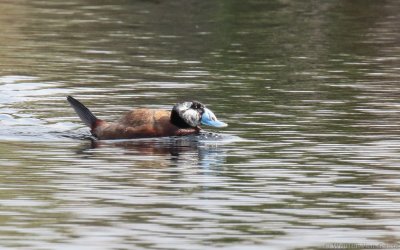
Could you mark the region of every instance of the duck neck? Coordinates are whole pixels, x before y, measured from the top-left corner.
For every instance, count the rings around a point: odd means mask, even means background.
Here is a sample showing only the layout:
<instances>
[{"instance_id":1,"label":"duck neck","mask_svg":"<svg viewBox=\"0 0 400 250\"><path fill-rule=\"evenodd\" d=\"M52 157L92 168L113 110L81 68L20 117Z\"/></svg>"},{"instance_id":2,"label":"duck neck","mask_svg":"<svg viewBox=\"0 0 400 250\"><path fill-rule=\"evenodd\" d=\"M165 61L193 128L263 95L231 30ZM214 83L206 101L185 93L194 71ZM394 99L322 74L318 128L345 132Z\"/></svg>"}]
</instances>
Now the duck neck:
<instances>
[{"instance_id":1,"label":"duck neck","mask_svg":"<svg viewBox=\"0 0 400 250\"><path fill-rule=\"evenodd\" d=\"M172 124L180 128L190 128L192 127L188 124L181 118L176 110L172 110L170 120Z\"/></svg>"}]
</instances>

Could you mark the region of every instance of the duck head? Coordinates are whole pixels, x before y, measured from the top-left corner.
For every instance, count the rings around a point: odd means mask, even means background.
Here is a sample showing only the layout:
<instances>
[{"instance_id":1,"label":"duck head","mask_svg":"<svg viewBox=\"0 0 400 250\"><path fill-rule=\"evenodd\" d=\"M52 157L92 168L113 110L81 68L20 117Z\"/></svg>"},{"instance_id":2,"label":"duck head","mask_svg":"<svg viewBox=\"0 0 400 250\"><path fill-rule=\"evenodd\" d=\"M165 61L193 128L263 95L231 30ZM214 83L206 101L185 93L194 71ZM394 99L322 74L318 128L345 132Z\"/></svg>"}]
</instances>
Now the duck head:
<instances>
[{"instance_id":1,"label":"duck head","mask_svg":"<svg viewBox=\"0 0 400 250\"><path fill-rule=\"evenodd\" d=\"M192 101L186 102L176 104L173 108L171 114L171 122L175 125L182 128L197 127L201 125L206 125L214 127L225 127L229 126L226 123L219 121L211 110L205 107L205 105L197 101Z\"/></svg>"}]
</instances>

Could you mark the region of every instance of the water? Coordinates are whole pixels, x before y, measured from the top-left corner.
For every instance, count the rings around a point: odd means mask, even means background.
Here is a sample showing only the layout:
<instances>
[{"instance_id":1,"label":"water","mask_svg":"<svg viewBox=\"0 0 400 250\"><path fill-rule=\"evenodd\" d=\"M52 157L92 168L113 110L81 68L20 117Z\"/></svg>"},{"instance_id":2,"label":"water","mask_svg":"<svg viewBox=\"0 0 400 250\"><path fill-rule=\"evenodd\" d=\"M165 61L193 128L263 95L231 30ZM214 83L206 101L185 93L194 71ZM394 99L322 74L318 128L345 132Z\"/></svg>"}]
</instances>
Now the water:
<instances>
[{"instance_id":1,"label":"water","mask_svg":"<svg viewBox=\"0 0 400 250\"><path fill-rule=\"evenodd\" d=\"M114 1L107 3L84 0L62 1L1 1L0 81L0 248L12 249L324 249L339 243L364 244L389 247L400 244L400 223L398 219L400 208L400 128L400 45L400 3L394 0L376 1L179 1ZM136 107L169 108L178 101L196 99L202 101L231 126L202 136L121 141L91 141L88 132L64 99L69 94L81 100L102 119L115 120L124 112Z\"/></svg>"}]
</instances>

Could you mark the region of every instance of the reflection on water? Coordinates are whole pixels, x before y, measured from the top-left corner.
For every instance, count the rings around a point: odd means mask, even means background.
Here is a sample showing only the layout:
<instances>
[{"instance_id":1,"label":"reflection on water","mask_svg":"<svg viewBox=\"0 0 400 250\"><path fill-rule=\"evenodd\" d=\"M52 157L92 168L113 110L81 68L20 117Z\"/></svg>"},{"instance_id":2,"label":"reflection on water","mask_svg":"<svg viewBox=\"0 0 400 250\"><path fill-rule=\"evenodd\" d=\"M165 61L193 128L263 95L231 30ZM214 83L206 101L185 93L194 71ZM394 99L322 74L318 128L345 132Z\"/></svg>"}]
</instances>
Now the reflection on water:
<instances>
[{"instance_id":1,"label":"reflection on water","mask_svg":"<svg viewBox=\"0 0 400 250\"><path fill-rule=\"evenodd\" d=\"M1 1L0 74L0 191L0 248L15 249L291 249L299 248L322 249L330 243L399 244L400 238L399 208L400 127L399 46L400 4L396 0L373 1L206 1L127 1L119 0L107 3L84 0L62 1ZM230 127L197 136L117 141L92 141L89 133L65 100L66 95L78 96L99 117L106 120L116 120L123 112L139 107L170 109L178 101L196 99L208 105Z\"/></svg>"},{"instance_id":2,"label":"reflection on water","mask_svg":"<svg viewBox=\"0 0 400 250\"><path fill-rule=\"evenodd\" d=\"M225 163L226 151L220 146L240 140L239 138L233 136L221 135L213 133L204 133L195 136L177 137L171 137L148 139L124 140L111 140L101 141L91 139L90 147L81 150L81 153L87 153L94 152L93 149L106 151L115 150L121 155L134 156L136 160L141 160L146 163L146 166L163 166L167 167L173 165L179 164L179 162L191 161L192 164L205 168L216 167L220 166Z\"/></svg>"}]
</instances>

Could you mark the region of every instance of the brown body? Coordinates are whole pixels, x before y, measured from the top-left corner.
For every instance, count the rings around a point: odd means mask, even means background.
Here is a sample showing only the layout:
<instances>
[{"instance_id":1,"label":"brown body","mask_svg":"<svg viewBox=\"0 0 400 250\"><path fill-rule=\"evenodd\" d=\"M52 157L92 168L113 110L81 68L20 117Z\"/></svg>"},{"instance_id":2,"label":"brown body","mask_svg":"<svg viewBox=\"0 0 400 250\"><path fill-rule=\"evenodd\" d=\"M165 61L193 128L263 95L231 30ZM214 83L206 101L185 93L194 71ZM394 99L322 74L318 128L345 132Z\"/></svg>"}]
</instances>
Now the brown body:
<instances>
[{"instance_id":1,"label":"brown body","mask_svg":"<svg viewBox=\"0 0 400 250\"><path fill-rule=\"evenodd\" d=\"M200 133L200 128L180 128L171 123L171 111L155 109L139 109L128 112L116 122L108 122L101 120L97 120L93 126L91 131L93 135L100 139L124 139L139 138L152 137L175 136L180 136Z\"/></svg>"}]
</instances>

